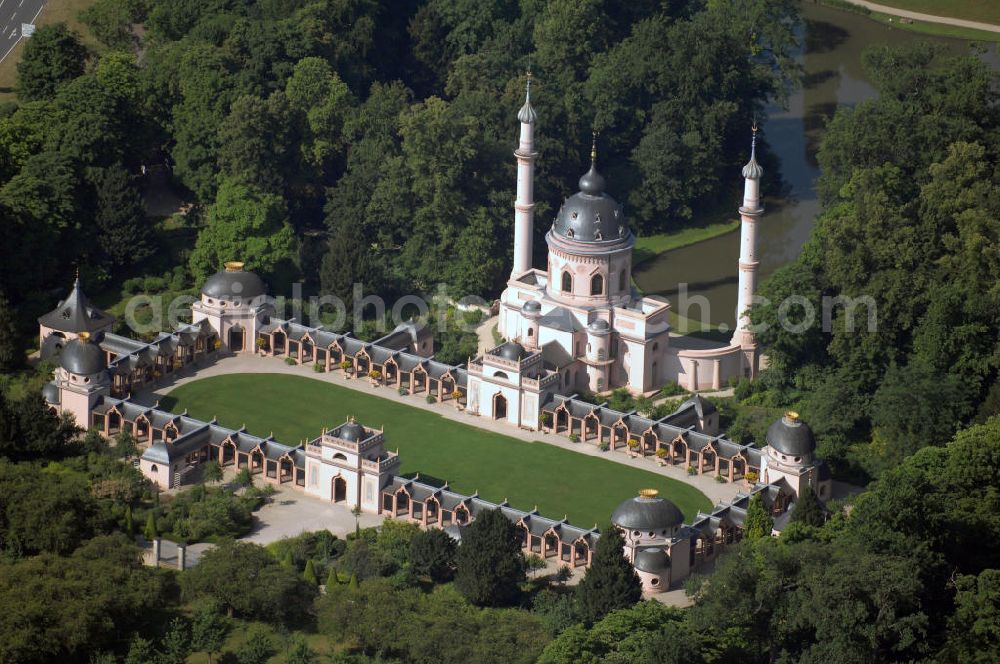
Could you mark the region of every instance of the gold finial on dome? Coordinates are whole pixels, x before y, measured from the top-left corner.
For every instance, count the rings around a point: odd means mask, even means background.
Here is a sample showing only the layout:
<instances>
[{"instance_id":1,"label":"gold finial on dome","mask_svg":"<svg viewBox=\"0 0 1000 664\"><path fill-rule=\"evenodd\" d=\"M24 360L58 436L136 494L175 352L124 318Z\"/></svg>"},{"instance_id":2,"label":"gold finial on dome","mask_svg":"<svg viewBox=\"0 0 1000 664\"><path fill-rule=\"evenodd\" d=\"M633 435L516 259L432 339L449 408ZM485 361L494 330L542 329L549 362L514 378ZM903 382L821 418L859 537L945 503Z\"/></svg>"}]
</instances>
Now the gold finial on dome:
<instances>
[{"instance_id":1,"label":"gold finial on dome","mask_svg":"<svg viewBox=\"0 0 1000 664\"><path fill-rule=\"evenodd\" d=\"M597 151L596 143L598 135L598 131L592 131L592 145L591 156L592 166L596 165Z\"/></svg>"},{"instance_id":2,"label":"gold finial on dome","mask_svg":"<svg viewBox=\"0 0 1000 664\"><path fill-rule=\"evenodd\" d=\"M78 333L78 337L81 342L86 343L87 343L90 337L90 333L85 331Z\"/></svg>"},{"instance_id":3,"label":"gold finial on dome","mask_svg":"<svg viewBox=\"0 0 1000 664\"><path fill-rule=\"evenodd\" d=\"M785 412L785 418L790 422L797 422L799 419L799 413L795 411L790 410Z\"/></svg>"},{"instance_id":4,"label":"gold finial on dome","mask_svg":"<svg viewBox=\"0 0 1000 664\"><path fill-rule=\"evenodd\" d=\"M227 272L232 272L241 271L244 267L244 262L238 261L228 261L223 264Z\"/></svg>"},{"instance_id":5,"label":"gold finial on dome","mask_svg":"<svg viewBox=\"0 0 1000 664\"><path fill-rule=\"evenodd\" d=\"M656 498L659 492L657 489L648 488L639 490L639 496L643 498Z\"/></svg>"}]
</instances>

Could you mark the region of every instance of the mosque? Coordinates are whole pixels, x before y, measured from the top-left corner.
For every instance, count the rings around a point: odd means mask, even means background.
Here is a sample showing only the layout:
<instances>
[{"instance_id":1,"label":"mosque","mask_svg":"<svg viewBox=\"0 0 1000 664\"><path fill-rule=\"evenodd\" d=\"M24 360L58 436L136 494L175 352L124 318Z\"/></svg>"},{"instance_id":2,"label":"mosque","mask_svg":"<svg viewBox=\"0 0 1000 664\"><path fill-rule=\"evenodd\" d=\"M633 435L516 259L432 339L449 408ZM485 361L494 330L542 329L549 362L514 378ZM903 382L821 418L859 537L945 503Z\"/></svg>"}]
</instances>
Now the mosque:
<instances>
[{"instance_id":1,"label":"mosque","mask_svg":"<svg viewBox=\"0 0 1000 664\"><path fill-rule=\"evenodd\" d=\"M609 195L604 177L597 170L596 140L592 149L590 169L579 179L579 191L564 201L545 236L548 249L547 266L542 270L531 265L535 204L533 193L536 112L531 103L529 77L525 103L519 112L520 138L517 150L517 185L513 269L500 301L498 329L508 342L469 362L469 406L481 415L535 429L542 407L555 395L585 390L599 394L622 386L635 394L649 394L671 381L691 390L722 388L733 377L756 377L760 352L746 313L754 295L757 279L757 225L763 212L760 200L760 179L763 173L755 157L755 132L749 161L741 172L745 180L741 219L737 327L729 343L720 345L670 334L670 303L658 297L642 297L633 286L631 274L635 239L622 206Z\"/></svg>"},{"instance_id":2,"label":"mosque","mask_svg":"<svg viewBox=\"0 0 1000 664\"><path fill-rule=\"evenodd\" d=\"M146 342L113 333L115 318L89 303L78 276L68 296L38 320L41 357L57 359L55 374L42 393L50 408L108 436L127 430L140 444L139 470L157 487L170 490L190 482L200 464L210 461L251 471L263 480L353 508L443 529L460 541L463 528L484 509L500 509L519 530L523 550L574 566L589 565L599 532L485 499L398 475L400 456L387 448L385 432L349 420L296 445L138 402L132 396L179 370L212 362L222 352L284 357L287 362L364 378L440 404L464 408L471 414L589 442L654 458L662 465L684 465L691 474L713 473L718 481L744 481L751 490L685 523L679 508L650 489L620 504L611 520L626 536L625 552L648 593L664 592L741 535L748 502L758 493L780 527L790 507L803 491L814 491L822 501L831 497L830 469L815 454L815 440L809 427L791 412L770 426L763 449L740 444L719 435L718 415L709 401L695 394L672 413L656 420L579 400L576 390L600 392L623 386L635 393L647 393L672 380L692 390L719 386L732 376L755 376L760 352L744 314L756 286L756 224L761 212L755 147L744 170L738 325L729 345L695 349L670 334L667 301L639 296L631 286L633 236L620 206L609 196L592 151L590 169L580 180L580 191L565 201L546 237L550 253L545 271L530 266L534 201L532 197L534 110L530 103L530 80L527 99L520 112L514 268L500 302L499 326L507 341L458 367L435 361L430 328L410 321L374 342L276 317L264 282L238 262L229 262L201 286L201 298L191 306L191 321Z\"/></svg>"}]
</instances>

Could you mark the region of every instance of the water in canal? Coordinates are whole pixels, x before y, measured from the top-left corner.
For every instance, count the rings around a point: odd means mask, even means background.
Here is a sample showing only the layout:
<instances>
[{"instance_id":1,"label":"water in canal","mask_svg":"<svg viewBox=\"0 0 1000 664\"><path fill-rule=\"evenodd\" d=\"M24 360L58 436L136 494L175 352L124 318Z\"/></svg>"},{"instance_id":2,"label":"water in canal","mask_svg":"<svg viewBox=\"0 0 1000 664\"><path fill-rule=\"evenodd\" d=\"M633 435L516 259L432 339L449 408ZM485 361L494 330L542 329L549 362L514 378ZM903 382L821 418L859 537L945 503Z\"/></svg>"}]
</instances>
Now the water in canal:
<instances>
[{"instance_id":1,"label":"water in canal","mask_svg":"<svg viewBox=\"0 0 1000 664\"><path fill-rule=\"evenodd\" d=\"M862 16L805 2L802 6L803 24L798 32L802 47L799 58L804 68L803 84L790 98L787 109L771 108L764 131L768 148L779 160L786 196L765 199L765 210L760 229L760 275L763 279L777 268L795 258L808 238L819 206L814 187L819 171L815 156L825 123L839 105L852 105L875 95L875 90L864 78L861 63L861 51L870 44L905 45L927 37L895 29ZM697 306L690 309L690 316L709 323L733 326L735 320L739 231L667 253L638 266L634 275L637 285L646 293L669 297L675 312L684 315L683 287L690 296L701 295L708 299L710 314L701 315ZM991 47L984 57L996 68L1000 68L996 47ZM958 51L964 50L967 44L956 40L935 39ZM740 201L733 200L734 215Z\"/></svg>"}]
</instances>

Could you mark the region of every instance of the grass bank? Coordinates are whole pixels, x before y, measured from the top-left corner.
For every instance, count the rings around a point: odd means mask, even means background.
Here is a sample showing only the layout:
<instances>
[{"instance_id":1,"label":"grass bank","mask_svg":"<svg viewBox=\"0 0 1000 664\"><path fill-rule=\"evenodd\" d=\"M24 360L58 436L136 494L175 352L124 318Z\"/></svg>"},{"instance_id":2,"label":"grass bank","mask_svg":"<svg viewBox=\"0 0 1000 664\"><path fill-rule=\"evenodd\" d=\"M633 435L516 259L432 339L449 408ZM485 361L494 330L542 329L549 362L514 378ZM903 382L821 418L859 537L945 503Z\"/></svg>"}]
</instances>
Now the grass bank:
<instances>
[{"instance_id":1,"label":"grass bank","mask_svg":"<svg viewBox=\"0 0 1000 664\"><path fill-rule=\"evenodd\" d=\"M976 21L1000 25L1000 5L994 0L873 0L878 4L915 12L925 13L931 15Z\"/></svg>"},{"instance_id":2,"label":"grass bank","mask_svg":"<svg viewBox=\"0 0 1000 664\"><path fill-rule=\"evenodd\" d=\"M695 227L683 228L678 231L648 236L641 236L637 238L633 254L633 268L665 252L688 246L732 232L740 227L740 220L736 219Z\"/></svg>"},{"instance_id":3,"label":"grass bank","mask_svg":"<svg viewBox=\"0 0 1000 664\"><path fill-rule=\"evenodd\" d=\"M456 491L471 493L478 490L485 499L499 502L506 498L516 508L529 510L536 506L542 514L556 519L566 515L572 524L586 527L607 522L615 506L644 487L657 488L663 496L674 502L689 519L712 504L698 489L679 481L598 457L580 454L541 442L531 443L444 418L439 414L306 377L277 374L239 374L206 378L176 388L160 404L176 412L187 409L193 417L208 420L216 415L222 425L233 427L247 426L249 431L264 436L271 431L278 440L291 444L318 436L322 427L332 427L351 415L367 426L385 426L388 449L400 448L403 474L418 473L428 481L447 480Z\"/></svg>"},{"instance_id":4,"label":"grass bank","mask_svg":"<svg viewBox=\"0 0 1000 664\"><path fill-rule=\"evenodd\" d=\"M873 11L845 0L813 0L830 7L861 14L871 19L892 27L920 34L971 41L1000 43L1000 33L979 30L931 22L905 19L906 23L898 17L887 13ZM896 0L892 2L878 2L884 5L941 16L948 16L965 19L969 17L951 13L945 13L945 9L937 9L938 4L947 6L955 3L937 3L932 0L922 4L933 5L935 8L918 9L916 0L911 3L906 0ZM991 19L977 19L992 23L998 22L996 3L991 9L986 6L992 3L980 2L978 4L994 14Z\"/></svg>"}]
</instances>

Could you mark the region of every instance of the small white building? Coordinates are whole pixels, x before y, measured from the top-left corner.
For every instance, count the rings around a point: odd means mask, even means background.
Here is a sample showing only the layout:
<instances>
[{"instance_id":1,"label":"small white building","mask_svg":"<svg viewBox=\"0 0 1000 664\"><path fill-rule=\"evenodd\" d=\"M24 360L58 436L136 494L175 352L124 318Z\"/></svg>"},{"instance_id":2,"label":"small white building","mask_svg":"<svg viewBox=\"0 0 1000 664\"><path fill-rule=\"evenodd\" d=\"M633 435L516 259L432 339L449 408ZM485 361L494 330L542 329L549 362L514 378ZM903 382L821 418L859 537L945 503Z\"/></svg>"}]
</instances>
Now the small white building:
<instances>
[{"instance_id":1,"label":"small white building","mask_svg":"<svg viewBox=\"0 0 1000 664\"><path fill-rule=\"evenodd\" d=\"M381 491L392 482L393 476L399 470L400 459L397 453L385 450L384 430L365 427L351 419L307 443L305 448L306 492L317 497L346 505L352 508L359 506L364 512L379 513Z\"/></svg>"},{"instance_id":2,"label":"small white building","mask_svg":"<svg viewBox=\"0 0 1000 664\"><path fill-rule=\"evenodd\" d=\"M244 270L244 263L236 261L225 262L225 269L209 277L202 287L200 300L193 303L191 308L193 324L205 319L216 332L222 344L232 352L256 352L255 341L266 316L271 311L264 282L255 273Z\"/></svg>"},{"instance_id":3,"label":"small white building","mask_svg":"<svg viewBox=\"0 0 1000 664\"><path fill-rule=\"evenodd\" d=\"M769 427L766 434L766 445L761 456L761 482L768 484L777 484L783 481L798 497L806 490L813 490L822 502L831 498L832 480L828 465L815 455L816 445L815 438L809 425L799 419L798 413L790 411Z\"/></svg>"}]
</instances>

